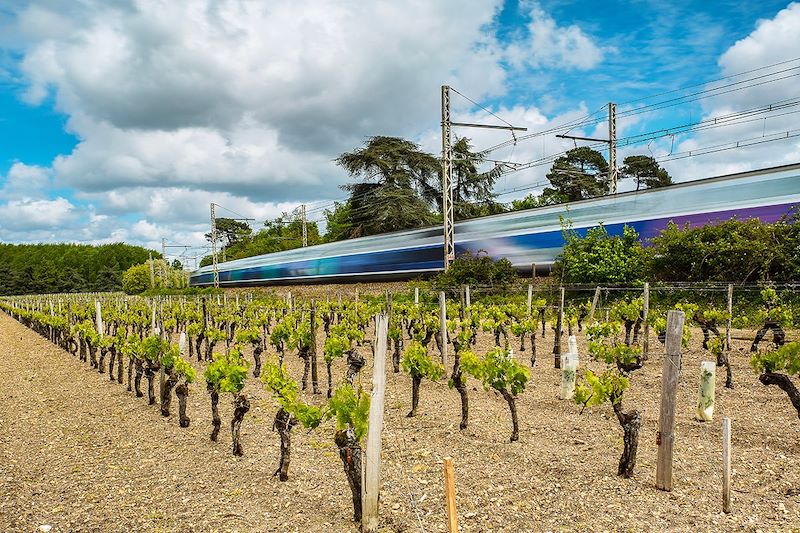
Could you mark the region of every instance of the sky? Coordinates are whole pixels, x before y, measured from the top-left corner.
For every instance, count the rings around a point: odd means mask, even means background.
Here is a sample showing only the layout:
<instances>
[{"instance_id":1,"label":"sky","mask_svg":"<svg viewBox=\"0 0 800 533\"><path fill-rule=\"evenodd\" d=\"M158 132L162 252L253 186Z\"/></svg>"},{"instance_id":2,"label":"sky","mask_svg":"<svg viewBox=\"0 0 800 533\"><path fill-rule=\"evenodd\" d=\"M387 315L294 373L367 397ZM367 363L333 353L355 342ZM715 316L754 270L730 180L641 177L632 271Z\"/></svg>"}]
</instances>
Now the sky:
<instances>
[{"instance_id":1,"label":"sky","mask_svg":"<svg viewBox=\"0 0 800 533\"><path fill-rule=\"evenodd\" d=\"M308 0L189 0L178 2L167 0L0 0L0 242L127 242L159 249L163 238L169 245L204 246L211 201L220 205L217 216L254 217L254 227L305 202L311 220L323 219L323 208L347 196L339 187L352 179L332 161L340 154L358 147L371 135L391 135L411 139L435 155L441 150L440 85L452 86L454 120L526 127L529 134L576 122L569 134L607 138L606 103L617 102L618 138L637 143L620 146L618 160L633 154L654 155L678 182L800 161L797 115L800 110L800 2L610 0L605 2L570 0L410 0L406 1ZM488 155L491 160L525 163L561 153L576 144L547 133L517 141L503 130L456 129L455 135L469 137L477 150L505 144ZM496 185L499 200L505 202L542 189L549 164L505 174ZM634 139L630 136L716 119L725 126ZM781 102L785 108L746 116L739 113ZM721 151L744 139L753 146Z\"/></svg>"}]
</instances>

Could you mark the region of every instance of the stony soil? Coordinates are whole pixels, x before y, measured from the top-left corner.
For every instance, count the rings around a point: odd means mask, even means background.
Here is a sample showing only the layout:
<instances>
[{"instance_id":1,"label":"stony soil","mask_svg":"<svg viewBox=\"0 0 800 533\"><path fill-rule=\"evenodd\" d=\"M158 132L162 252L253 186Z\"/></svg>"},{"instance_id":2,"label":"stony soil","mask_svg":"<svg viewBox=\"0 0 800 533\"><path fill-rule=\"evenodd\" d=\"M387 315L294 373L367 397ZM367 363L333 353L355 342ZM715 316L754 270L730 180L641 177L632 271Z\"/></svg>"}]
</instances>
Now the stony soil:
<instances>
[{"instance_id":1,"label":"stony soil","mask_svg":"<svg viewBox=\"0 0 800 533\"><path fill-rule=\"evenodd\" d=\"M519 396L520 441L509 444L510 420L504 399L470 381L471 419L469 429L459 432L460 407L457 394L442 383L423 382L418 417L409 420L411 381L405 374L389 374L383 442L381 517L383 531L446 531L441 459L454 457L461 531L785 531L800 528L800 420L781 390L762 386L748 364L745 341L735 342L734 390L724 389L724 372L718 373L715 421L705 424L694 420L700 361L705 357L696 342L685 354L679 389L673 492L661 492L654 487L662 346L653 338L651 360L634 375L624 406L641 410L643 419L636 475L628 480L615 476L623 435L609 405L581 413L575 404L557 399L561 372L553 369L550 332L545 340L538 339L539 356L526 391ZM51 524L54 531L249 531L354 532L349 489L333 442L330 424L311 434L295 429L289 482L281 483L273 476L279 453L278 433L271 431L275 405L253 377L244 389L254 404L243 423L244 458L233 458L230 448L230 397L220 400L224 427L218 443L210 443L210 400L202 383L193 384L189 402L190 427L182 430L177 423L177 401L173 401L174 415L166 419L153 407L6 316L0 314L0 531L27 532ZM721 418L733 419L733 514L721 514ZM368 389L372 370L370 357L361 378ZM287 357L297 378L302 369L296 356ZM334 374L341 380L345 368L338 362ZM490 339L482 337L479 348L487 348ZM515 352L525 362L529 352ZM324 382L324 365L320 365L320 382Z\"/></svg>"}]
</instances>

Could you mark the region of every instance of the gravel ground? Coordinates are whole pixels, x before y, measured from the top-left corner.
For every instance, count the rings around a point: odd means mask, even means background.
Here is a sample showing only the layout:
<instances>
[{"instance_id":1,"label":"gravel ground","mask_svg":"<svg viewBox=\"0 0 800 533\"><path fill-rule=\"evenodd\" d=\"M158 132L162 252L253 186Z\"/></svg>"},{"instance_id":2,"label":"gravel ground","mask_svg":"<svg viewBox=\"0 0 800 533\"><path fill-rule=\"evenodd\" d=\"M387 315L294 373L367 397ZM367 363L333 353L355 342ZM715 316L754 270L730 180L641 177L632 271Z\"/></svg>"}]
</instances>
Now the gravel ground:
<instances>
[{"instance_id":1,"label":"gravel ground","mask_svg":"<svg viewBox=\"0 0 800 533\"><path fill-rule=\"evenodd\" d=\"M639 408L643 416L636 475L627 481L614 475L622 446L621 430L609 405L580 413L575 404L557 399L560 372L552 368L550 331L546 339L536 341L540 354L526 391L519 396L520 441L509 444L510 420L504 399L470 382L470 427L459 432L460 406L457 393L442 383L423 382L417 418L405 418L410 406L410 379L402 373L388 375L383 445L381 519L383 531L446 531L441 462L448 455L455 460L458 511L461 531L785 531L800 528L800 422L783 391L762 386L749 366L744 341L735 342L734 390L724 389L724 372L718 373L715 421L705 424L693 420L702 351L696 345L685 353L679 389L673 492L655 490L656 437L662 356L655 352L643 369L635 372L624 402L626 408ZM0 315L0 531L27 532L51 524L54 531L266 531L337 532L354 531L349 489L332 440L330 424L310 434L295 428L289 482L281 483L273 476L279 453L279 438L271 429L275 406L258 381L250 377L245 390L253 404L242 425L244 457L235 459L230 452L230 397L220 400L223 428L218 443L209 442L210 410L204 384L194 383L189 400L190 428L179 429L176 415L162 419L157 406L151 406L5 315ZM721 417L733 419L733 514L721 514ZM302 370L297 356L289 356L290 370L298 378ZM370 359L361 376L366 388L372 371ZM339 361L334 374L340 380L345 370ZM478 348L488 348L489 337L482 337ZM653 338L651 344L657 353L662 346ZM324 365L320 366L320 381L324 383ZM529 353L515 353L524 361Z\"/></svg>"}]
</instances>

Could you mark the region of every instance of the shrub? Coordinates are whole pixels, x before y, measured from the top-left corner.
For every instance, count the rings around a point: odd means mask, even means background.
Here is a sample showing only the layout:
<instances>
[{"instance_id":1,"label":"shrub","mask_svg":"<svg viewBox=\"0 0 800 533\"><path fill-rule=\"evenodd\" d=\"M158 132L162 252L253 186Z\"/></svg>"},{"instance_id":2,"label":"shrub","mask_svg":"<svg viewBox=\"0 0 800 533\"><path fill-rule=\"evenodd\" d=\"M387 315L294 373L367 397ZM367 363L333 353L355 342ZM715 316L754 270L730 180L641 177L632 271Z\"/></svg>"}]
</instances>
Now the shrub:
<instances>
[{"instance_id":1,"label":"shrub","mask_svg":"<svg viewBox=\"0 0 800 533\"><path fill-rule=\"evenodd\" d=\"M467 250L459 255L451 264L447 271L439 273L433 280L433 286L439 290L455 289L463 285L488 285L494 288L507 289L517 282L517 273L509 260L505 258L494 260L483 250L475 254Z\"/></svg>"},{"instance_id":2,"label":"shrub","mask_svg":"<svg viewBox=\"0 0 800 533\"><path fill-rule=\"evenodd\" d=\"M123 289L126 294L139 294L150 288L150 270L148 264L134 265L124 272L122 279L122 285Z\"/></svg>"},{"instance_id":3,"label":"shrub","mask_svg":"<svg viewBox=\"0 0 800 533\"><path fill-rule=\"evenodd\" d=\"M624 226L621 235L610 235L604 225L588 229L584 237L568 226L564 227L565 243L562 253L558 256L554 265L554 274L567 283L627 283L641 281L645 276L648 266L649 254L640 241L638 233L632 227Z\"/></svg>"}]
</instances>

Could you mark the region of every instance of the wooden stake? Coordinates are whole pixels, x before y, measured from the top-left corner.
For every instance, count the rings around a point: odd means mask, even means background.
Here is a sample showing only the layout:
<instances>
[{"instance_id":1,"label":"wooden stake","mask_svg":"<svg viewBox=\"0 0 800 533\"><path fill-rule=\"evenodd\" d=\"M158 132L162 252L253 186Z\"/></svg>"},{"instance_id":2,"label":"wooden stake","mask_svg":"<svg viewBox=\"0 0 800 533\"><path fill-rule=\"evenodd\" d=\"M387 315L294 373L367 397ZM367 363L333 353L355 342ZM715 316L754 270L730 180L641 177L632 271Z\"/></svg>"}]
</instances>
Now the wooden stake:
<instances>
[{"instance_id":1,"label":"wooden stake","mask_svg":"<svg viewBox=\"0 0 800 533\"><path fill-rule=\"evenodd\" d=\"M103 322L102 315L101 304L99 300L95 300L96 320L96 326L98 334L102 337L103 335ZM53 310L52 301L50 304L51 314Z\"/></svg>"},{"instance_id":2,"label":"wooden stake","mask_svg":"<svg viewBox=\"0 0 800 533\"><path fill-rule=\"evenodd\" d=\"M559 369L561 368L560 353L561 355L561 343L563 319L563 314L565 295L565 291L564 287L560 287L560 296L557 321L555 335L555 339L553 352L554 356L554 368Z\"/></svg>"},{"instance_id":3,"label":"wooden stake","mask_svg":"<svg viewBox=\"0 0 800 533\"><path fill-rule=\"evenodd\" d=\"M648 319L649 311L649 283L645 281L643 292L643 309L642 313L643 323L643 336L642 343L643 359L647 360L649 352L649 323Z\"/></svg>"},{"instance_id":4,"label":"wooden stake","mask_svg":"<svg viewBox=\"0 0 800 533\"><path fill-rule=\"evenodd\" d=\"M601 290L598 285L595 290L592 302L590 309L588 321L591 325L594 321L594 315L598 302L599 304L599 299Z\"/></svg>"},{"instance_id":5,"label":"wooden stake","mask_svg":"<svg viewBox=\"0 0 800 533\"><path fill-rule=\"evenodd\" d=\"M530 316L532 312L532 293L533 285L529 283L527 290L527 315Z\"/></svg>"},{"instance_id":6,"label":"wooden stake","mask_svg":"<svg viewBox=\"0 0 800 533\"><path fill-rule=\"evenodd\" d=\"M448 366L447 358L448 352L447 318L446 305L446 299L444 291L440 291L439 295L440 307L440 332L442 343L442 364L446 369Z\"/></svg>"},{"instance_id":7,"label":"wooden stake","mask_svg":"<svg viewBox=\"0 0 800 533\"><path fill-rule=\"evenodd\" d=\"M418 305L419 303L419 289L420 288L416 287L414 289L414 301L415 305Z\"/></svg>"},{"instance_id":8,"label":"wooden stake","mask_svg":"<svg viewBox=\"0 0 800 533\"><path fill-rule=\"evenodd\" d=\"M726 337L727 351L731 351L731 340L732 318L732 311L733 289L733 285L729 283L728 288L728 299L727 306L728 316L726 328Z\"/></svg>"},{"instance_id":9,"label":"wooden stake","mask_svg":"<svg viewBox=\"0 0 800 533\"><path fill-rule=\"evenodd\" d=\"M446 500L446 506L448 522L448 533L459 533L458 525L455 488L453 459L447 456L444 460L444 476Z\"/></svg>"},{"instance_id":10,"label":"wooden stake","mask_svg":"<svg viewBox=\"0 0 800 533\"><path fill-rule=\"evenodd\" d=\"M659 430L657 434L657 444L658 448L656 485L659 490L671 491L673 486L672 473L675 418L675 407L679 374L681 363L682 337L685 314L681 311L669 310L667 317L667 323L665 347L666 351L662 368L661 395L659 421Z\"/></svg>"},{"instance_id":11,"label":"wooden stake","mask_svg":"<svg viewBox=\"0 0 800 533\"><path fill-rule=\"evenodd\" d=\"M376 316L376 346L374 359L373 374L368 430L365 455L366 461L363 466L365 479L363 484L362 503L363 512L362 517L362 531L366 533L373 533L378 531L379 521L378 507L380 486L381 438L386 377L385 369L388 338L388 314L381 313Z\"/></svg>"},{"instance_id":12,"label":"wooden stake","mask_svg":"<svg viewBox=\"0 0 800 533\"><path fill-rule=\"evenodd\" d=\"M470 286L467 284L465 287L466 306L469 307L471 306L471 299Z\"/></svg>"},{"instance_id":13,"label":"wooden stake","mask_svg":"<svg viewBox=\"0 0 800 533\"><path fill-rule=\"evenodd\" d=\"M313 394L320 394L320 390L318 384L317 345L317 336L316 313L315 301L312 298L311 303L310 318L311 344L310 348L311 372L312 390Z\"/></svg>"},{"instance_id":14,"label":"wooden stake","mask_svg":"<svg viewBox=\"0 0 800 533\"><path fill-rule=\"evenodd\" d=\"M723 513L731 513L731 422L729 417L725 417L722 422L723 454Z\"/></svg>"}]
</instances>

